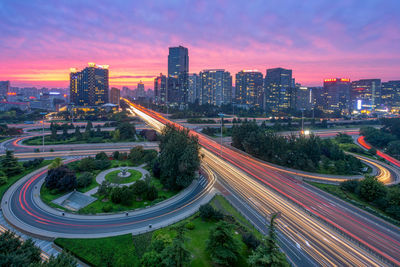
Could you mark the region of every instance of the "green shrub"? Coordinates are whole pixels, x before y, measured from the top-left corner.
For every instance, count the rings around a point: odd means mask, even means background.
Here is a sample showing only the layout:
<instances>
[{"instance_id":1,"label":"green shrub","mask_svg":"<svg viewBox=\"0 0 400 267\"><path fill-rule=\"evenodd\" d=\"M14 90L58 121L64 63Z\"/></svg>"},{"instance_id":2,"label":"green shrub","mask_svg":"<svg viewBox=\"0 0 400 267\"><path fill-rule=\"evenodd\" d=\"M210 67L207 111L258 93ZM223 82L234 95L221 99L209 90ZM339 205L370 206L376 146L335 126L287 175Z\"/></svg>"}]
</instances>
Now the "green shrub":
<instances>
[{"instance_id":1,"label":"green shrub","mask_svg":"<svg viewBox=\"0 0 400 267\"><path fill-rule=\"evenodd\" d=\"M110 212L111 210L112 212L112 208L113 209L111 204L106 204L108 205L104 205L102 208L102 211L106 213Z\"/></svg>"},{"instance_id":2,"label":"green shrub","mask_svg":"<svg viewBox=\"0 0 400 267\"><path fill-rule=\"evenodd\" d=\"M185 226L186 229L190 230L194 230L195 228L195 224L192 222L188 222Z\"/></svg>"}]
</instances>

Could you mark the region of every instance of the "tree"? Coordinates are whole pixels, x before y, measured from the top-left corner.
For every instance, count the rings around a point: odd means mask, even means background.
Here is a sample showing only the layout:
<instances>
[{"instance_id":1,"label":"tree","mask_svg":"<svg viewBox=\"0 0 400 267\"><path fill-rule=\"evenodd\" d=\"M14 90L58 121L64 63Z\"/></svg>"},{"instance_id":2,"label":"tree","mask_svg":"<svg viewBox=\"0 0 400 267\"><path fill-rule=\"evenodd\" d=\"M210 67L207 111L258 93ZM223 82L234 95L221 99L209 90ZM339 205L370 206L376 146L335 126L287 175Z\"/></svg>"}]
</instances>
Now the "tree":
<instances>
[{"instance_id":1,"label":"tree","mask_svg":"<svg viewBox=\"0 0 400 267\"><path fill-rule=\"evenodd\" d=\"M23 170L22 166L20 165L17 159L16 157L15 159L13 152L9 150L7 150L6 153L6 155L1 158L1 170L8 176L6 177L11 177L18 174L22 172Z\"/></svg>"},{"instance_id":2,"label":"tree","mask_svg":"<svg viewBox=\"0 0 400 267\"><path fill-rule=\"evenodd\" d=\"M97 153L95 157L96 160L109 160L109 158L106 153L102 151L102 152Z\"/></svg>"},{"instance_id":3,"label":"tree","mask_svg":"<svg viewBox=\"0 0 400 267\"><path fill-rule=\"evenodd\" d=\"M49 170L45 179L45 184L47 188L51 189L55 189L59 191L60 192L69 191L75 188L76 188L76 177L74 172L67 167L63 165L62 166L52 169Z\"/></svg>"},{"instance_id":4,"label":"tree","mask_svg":"<svg viewBox=\"0 0 400 267\"><path fill-rule=\"evenodd\" d=\"M253 253L249 256L248 261L249 265L254 267L277 266L290 266L287 261L285 254L280 251L277 242L276 232L274 224L274 221L277 215L278 214L274 214L271 218L269 229L269 233L268 237L263 239L261 243Z\"/></svg>"},{"instance_id":5,"label":"tree","mask_svg":"<svg viewBox=\"0 0 400 267\"><path fill-rule=\"evenodd\" d=\"M148 186L145 181L141 180L138 180L132 185L133 193L136 197L141 198L147 192L148 188Z\"/></svg>"},{"instance_id":6,"label":"tree","mask_svg":"<svg viewBox=\"0 0 400 267\"><path fill-rule=\"evenodd\" d=\"M62 159L58 157L56 158L55 158L49 166L48 169L51 170L49 169L54 169L60 167L62 164Z\"/></svg>"},{"instance_id":7,"label":"tree","mask_svg":"<svg viewBox=\"0 0 400 267\"><path fill-rule=\"evenodd\" d=\"M213 220L211 219L219 220L223 218L223 214L217 210L212 207L208 202L207 204L201 205L199 209L200 215L200 217L204 220Z\"/></svg>"},{"instance_id":8,"label":"tree","mask_svg":"<svg viewBox=\"0 0 400 267\"><path fill-rule=\"evenodd\" d=\"M92 182L93 178L94 178L92 173L88 172L84 172L78 177L77 178L77 187L82 188L89 186Z\"/></svg>"},{"instance_id":9,"label":"tree","mask_svg":"<svg viewBox=\"0 0 400 267\"><path fill-rule=\"evenodd\" d=\"M184 240L185 242L184 233L184 227L179 227L177 230L177 235L173 240L171 244L164 249L162 253L163 257L162 264L164 266L174 266L178 267L189 266L190 260L190 253L184 246Z\"/></svg>"},{"instance_id":10,"label":"tree","mask_svg":"<svg viewBox=\"0 0 400 267\"><path fill-rule=\"evenodd\" d=\"M383 183L377 180L377 178L372 176L366 176L365 179L364 179L360 181L359 192L360 197L364 199L369 202L375 201L376 200L385 196L387 192L387 190Z\"/></svg>"},{"instance_id":11,"label":"tree","mask_svg":"<svg viewBox=\"0 0 400 267\"><path fill-rule=\"evenodd\" d=\"M74 134L76 139L78 140L82 139L82 135L80 131L80 127L78 126L76 126L75 129L75 134Z\"/></svg>"},{"instance_id":12,"label":"tree","mask_svg":"<svg viewBox=\"0 0 400 267\"><path fill-rule=\"evenodd\" d=\"M152 201L158 198L158 192L157 188L153 185L152 185L148 187L146 194L146 199L150 201Z\"/></svg>"},{"instance_id":13,"label":"tree","mask_svg":"<svg viewBox=\"0 0 400 267\"><path fill-rule=\"evenodd\" d=\"M116 204L117 204L121 203L123 195L122 197L122 188L118 187L113 187L111 191L110 197L112 202Z\"/></svg>"},{"instance_id":14,"label":"tree","mask_svg":"<svg viewBox=\"0 0 400 267\"><path fill-rule=\"evenodd\" d=\"M55 257L52 255L47 261L43 262L40 266L45 267L74 267L78 266L77 262L74 257L67 253L63 251Z\"/></svg>"},{"instance_id":15,"label":"tree","mask_svg":"<svg viewBox=\"0 0 400 267\"><path fill-rule=\"evenodd\" d=\"M121 140L120 133L120 132L117 128L113 133L113 140L116 141L120 141Z\"/></svg>"},{"instance_id":16,"label":"tree","mask_svg":"<svg viewBox=\"0 0 400 267\"><path fill-rule=\"evenodd\" d=\"M120 140L135 140L135 138L136 130L134 125L129 123L130 122L123 122L117 125L116 130L118 130L120 134Z\"/></svg>"},{"instance_id":17,"label":"tree","mask_svg":"<svg viewBox=\"0 0 400 267\"><path fill-rule=\"evenodd\" d=\"M40 264L41 259L40 256L40 249L34 245L34 243L30 238L23 242L13 233L8 230L0 235L0 266L17 266L19 267L28 266L31 264Z\"/></svg>"},{"instance_id":18,"label":"tree","mask_svg":"<svg viewBox=\"0 0 400 267\"><path fill-rule=\"evenodd\" d=\"M157 267L162 266L162 261L163 259L161 254L153 250L154 251L151 251L144 253L141 259L141 266L144 267Z\"/></svg>"},{"instance_id":19,"label":"tree","mask_svg":"<svg viewBox=\"0 0 400 267\"><path fill-rule=\"evenodd\" d=\"M3 171L0 170L0 186L6 184L8 181L8 179L6 175Z\"/></svg>"},{"instance_id":20,"label":"tree","mask_svg":"<svg viewBox=\"0 0 400 267\"><path fill-rule=\"evenodd\" d=\"M95 170L96 168L95 164L95 160L93 158L89 157L85 158L84 158L79 161L78 168L81 171L90 171L88 172Z\"/></svg>"},{"instance_id":21,"label":"tree","mask_svg":"<svg viewBox=\"0 0 400 267\"><path fill-rule=\"evenodd\" d=\"M115 160L119 160L120 152L118 151L114 151L112 155L112 158Z\"/></svg>"},{"instance_id":22,"label":"tree","mask_svg":"<svg viewBox=\"0 0 400 267\"><path fill-rule=\"evenodd\" d=\"M237 239L234 238L233 233L233 226L224 221L219 221L216 225L210 232L209 239L207 240L206 247L207 252L209 253L213 263L223 266L227 266L235 264L239 256L239 252L240 246Z\"/></svg>"},{"instance_id":23,"label":"tree","mask_svg":"<svg viewBox=\"0 0 400 267\"><path fill-rule=\"evenodd\" d=\"M128 158L129 156L130 161L134 164L138 164L143 162L144 152L144 150L142 146L136 146L131 149Z\"/></svg>"},{"instance_id":24,"label":"tree","mask_svg":"<svg viewBox=\"0 0 400 267\"><path fill-rule=\"evenodd\" d=\"M86 125L85 132L88 133L93 129L93 125L91 121L88 121Z\"/></svg>"},{"instance_id":25,"label":"tree","mask_svg":"<svg viewBox=\"0 0 400 267\"><path fill-rule=\"evenodd\" d=\"M199 149L200 149L197 137L190 135L188 130L184 129L180 130L171 125L167 125L163 130L161 137L159 162L161 171L161 181L166 188L175 190L187 187L192 182L195 177L195 171L199 169L200 164Z\"/></svg>"}]
</instances>

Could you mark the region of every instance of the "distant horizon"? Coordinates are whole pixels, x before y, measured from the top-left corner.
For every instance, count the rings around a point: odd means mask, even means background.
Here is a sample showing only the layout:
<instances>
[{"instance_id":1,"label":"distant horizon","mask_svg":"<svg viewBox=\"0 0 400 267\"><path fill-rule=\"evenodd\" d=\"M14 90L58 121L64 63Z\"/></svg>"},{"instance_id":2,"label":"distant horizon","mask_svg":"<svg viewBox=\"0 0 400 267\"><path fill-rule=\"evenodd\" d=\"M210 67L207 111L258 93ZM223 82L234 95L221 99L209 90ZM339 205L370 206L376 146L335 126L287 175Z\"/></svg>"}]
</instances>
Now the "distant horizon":
<instances>
[{"instance_id":1,"label":"distant horizon","mask_svg":"<svg viewBox=\"0 0 400 267\"><path fill-rule=\"evenodd\" d=\"M69 68L74 67L81 69L85 67L87 62L110 65L110 87L135 87L141 79L147 88L153 88L153 79L160 73L167 74L168 47L181 45L189 49L189 73L197 73L204 69L221 68L231 72L235 84L234 74L243 69L257 69L265 75L265 69L279 66L293 70L293 77L304 86L322 86L324 78L345 77L353 80L379 78L383 81L400 80L400 18L397 14L400 9L400 0L377 1L369 0L357 1L339 0L334 2L315 0L305 2L292 0L239 2L210 1L192 2L181 1L167 2L163 1L135 2L105 0L101 2L72 0L67 3L50 3L43 0L35 1L27 0L22 3L10 0L3 0L0 5L0 32L2 36L0 43L0 80L10 80L12 87L47 87L68 88Z\"/></svg>"}]
</instances>

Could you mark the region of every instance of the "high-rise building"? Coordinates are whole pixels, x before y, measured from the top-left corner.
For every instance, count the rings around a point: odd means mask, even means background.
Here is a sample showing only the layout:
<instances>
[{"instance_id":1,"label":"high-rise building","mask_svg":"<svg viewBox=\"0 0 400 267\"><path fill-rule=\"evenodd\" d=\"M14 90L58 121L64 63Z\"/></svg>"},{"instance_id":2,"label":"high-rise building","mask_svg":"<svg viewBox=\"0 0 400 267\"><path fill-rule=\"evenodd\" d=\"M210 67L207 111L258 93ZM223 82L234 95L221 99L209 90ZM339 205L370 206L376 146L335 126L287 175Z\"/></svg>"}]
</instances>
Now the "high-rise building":
<instances>
[{"instance_id":1,"label":"high-rise building","mask_svg":"<svg viewBox=\"0 0 400 267\"><path fill-rule=\"evenodd\" d=\"M296 84L295 89L295 104L296 110L311 110L313 107L313 102L312 89L309 87L301 86L300 84Z\"/></svg>"},{"instance_id":2,"label":"high-rise building","mask_svg":"<svg viewBox=\"0 0 400 267\"><path fill-rule=\"evenodd\" d=\"M7 96L10 90L10 82L8 81L0 81L0 100L5 99L7 99Z\"/></svg>"},{"instance_id":3,"label":"high-rise building","mask_svg":"<svg viewBox=\"0 0 400 267\"><path fill-rule=\"evenodd\" d=\"M137 96L138 98L145 97L145 89L144 85L142 81L140 81L137 86Z\"/></svg>"},{"instance_id":4,"label":"high-rise building","mask_svg":"<svg viewBox=\"0 0 400 267\"><path fill-rule=\"evenodd\" d=\"M232 83L232 77L229 72L228 72L223 69L207 69L200 72L201 85L200 96L200 104L209 104L219 106L223 104L231 103Z\"/></svg>"},{"instance_id":5,"label":"high-rise building","mask_svg":"<svg viewBox=\"0 0 400 267\"><path fill-rule=\"evenodd\" d=\"M155 78L154 83L154 100L156 104L166 104L167 98L167 77L161 73L160 74L160 75Z\"/></svg>"},{"instance_id":6,"label":"high-rise building","mask_svg":"<svg viewBox=\"0 0 400 267\"><path fill-rule=\"evenodd\" d=\"M191 74L189 74L189 82L188 101L190 103L195 103L195 102L200 100L200 96L201 84L200 80L201 80L199 75L195 73Z\"/></svg>"},{"instance_id":7,"label":"high-rise building","mask_svg":"<svg viewBox=\"0 0 400 267\"><path fill-rule=\"evenodd\" d=\"M189 85L188 78L189 66L189 62L188 49L184 47L181 46L177 47L169 47L168 64L168 80L167 85L169 94L168 95L168 103L186 104L188 100L188 89Z\"/></svg>"},{"instance_id":8,"label":"high-rise building","mask_svg":"<svg viewBox=\"0 0 400 267\"><path fill-rule=\"evenodd\" d=\"M70 103L79 106L98 106L104 104L108 102L109 92L109 74L108 65L97 65L94 63L89 63L89 66L79 72L75 68L71 68L70 79Z\"/></svg>"},{"instance_id":9,"label":"high-rise building","mask_svg":"<svg viewBox=\"0 0 400 267\"><path fill-rule=\"evenodd\" d=\"M327 79L324 79L324 91L325 97L324 102L325 100L324 110L328 112L339 111L344 112L348 112L350 107L350 79L346 78L331 78Z\"/></svg>"},{"instance_id":10,"label":"high-rise building","mask_svg":"<svg viewBox=\"0 0 400 267\"><path fill-rule=\"evenodd\" d=\"M236 74L235 89L236 89L235 96L236 99L235 104L248 105L263 107L264 94L263 81L263 73L253 70L242 70Z\"/></svg>"},{"instance_id":11,"label":"high-rise building","mask_svg":"<svg viewBox=\"0 0 400 267\"><path fill-rule=\"evenodd\" d=\"M381 101L381 103L387 107L388 108L399 110L400 108L400 80L398 80L394 81L382 82Z\"/></svg>"},{"instance_id":12,"label":"high-rise building","mask_svg":"<svg viewBox=\"0 0 400 267\"><path fill-rule=\"evenodd\" d=\"M118 88L112 87L110 91L110 103L114 104L119 106L120 104L120 90Z\"/></svg>"},{"instance_id":13,"label":"high-rise building","mask_svg":"<svg viewBox=\"0 0 400 267\"><path fill-rule=\"evenodd\" d=\"M363 79L358 81L353 81L351 84L351 97L352 109L357 110L373 110L378 107L380 103L381 95L381 79Z\"/></svg>"},{"instance_id":14,"label":"high-rise building","mask_svg":"<svg viewBox=\"0 0 400 267\"><path fill-rule=\"evenodd\" d=\"M288 69L280 68L275 68L271 69L267 69L265 79L264 85L265 89L265 95L266 109L270 110L274 112L284 111L292 108L294 86L292 76L292 70Z\"/></svg>"}]
</instances>

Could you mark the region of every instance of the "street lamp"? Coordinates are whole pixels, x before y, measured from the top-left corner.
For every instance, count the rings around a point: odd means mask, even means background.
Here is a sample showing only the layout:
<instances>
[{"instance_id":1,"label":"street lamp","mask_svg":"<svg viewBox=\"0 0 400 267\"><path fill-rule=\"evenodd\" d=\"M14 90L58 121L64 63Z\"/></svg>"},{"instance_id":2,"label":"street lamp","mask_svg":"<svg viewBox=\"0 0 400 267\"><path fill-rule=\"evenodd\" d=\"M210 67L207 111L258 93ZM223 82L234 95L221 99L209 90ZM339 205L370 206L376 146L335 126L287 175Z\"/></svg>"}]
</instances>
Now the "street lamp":
<instances>
[{"instance_id":1,"label":"street lamp","mask_svg":"<svg viewBox=\"0 0 400 267\"><path fill-rule=\"evenodd\" d=\"M45 142L44 127L45 115L48 114L43 112L39 114L43 115L42 126L42 152L44 152Z\"/></svg>"},{"instance_id":2,"label":"street lamp","mask_svg":"<svg viewBox=\"0 0 400 267\"><path fill-rule=\"evenodd\" d=\"M219 113L218 115L221 119L221 129L220 144L220 154L222 157L222 143L223 131L223 127L222 129L223 125L223 117L226 115L222 113Z\"/></svg>"}]
</instances>

